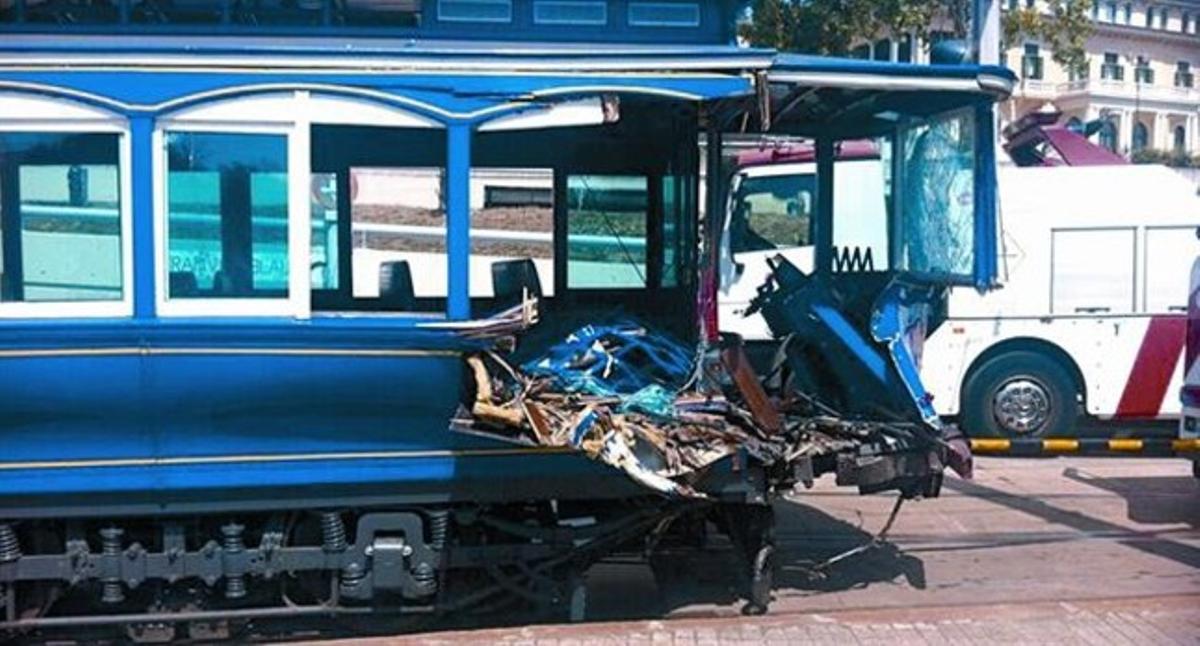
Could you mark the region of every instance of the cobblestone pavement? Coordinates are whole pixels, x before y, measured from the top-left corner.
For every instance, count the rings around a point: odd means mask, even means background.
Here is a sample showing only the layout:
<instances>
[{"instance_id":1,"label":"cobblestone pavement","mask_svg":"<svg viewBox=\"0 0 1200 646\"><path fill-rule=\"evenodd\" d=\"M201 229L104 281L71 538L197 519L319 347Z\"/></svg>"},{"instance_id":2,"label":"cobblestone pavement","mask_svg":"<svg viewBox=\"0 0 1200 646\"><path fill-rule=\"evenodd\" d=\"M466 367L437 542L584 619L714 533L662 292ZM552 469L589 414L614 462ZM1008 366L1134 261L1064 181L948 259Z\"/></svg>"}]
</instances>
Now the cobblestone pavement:
<instances>
[{"instance_id":1,"label":"cobblestone pavement","mask_svg":"<svg viewBox=\"0 0 1200 646\"><path fill-rule=\"evenodd\" d=\"M727 553L702 554L681 563L677 577L656 580L640 562L595 567L588 580L588 624L515 627L386 638L375 643L635 644L846 643L929 644L945 643L1130 644L1200 644L1200 482L1191 477L1191 464L1181 459L1114 459L1073 457L1052 459L985 458L977 460L976 479L964 482L949 475L941 499L907 503L890 534L891 544L836 564L825 576L813 576L811 563L866 542L883 524L894 498L862 495L824 483L777 504L780 565L771 613L762 618L743 618Z\"/></svg>"}]
</instances>

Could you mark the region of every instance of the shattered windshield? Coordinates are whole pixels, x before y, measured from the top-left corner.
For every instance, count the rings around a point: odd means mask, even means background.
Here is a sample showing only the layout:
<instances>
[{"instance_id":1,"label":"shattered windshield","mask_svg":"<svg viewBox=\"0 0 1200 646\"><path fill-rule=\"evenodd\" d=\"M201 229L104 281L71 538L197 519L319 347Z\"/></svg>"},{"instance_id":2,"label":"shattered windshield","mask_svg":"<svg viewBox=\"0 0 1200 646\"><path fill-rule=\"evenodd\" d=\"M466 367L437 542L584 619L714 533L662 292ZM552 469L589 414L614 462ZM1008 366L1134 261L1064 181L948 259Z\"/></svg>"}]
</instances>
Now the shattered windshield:
<instances>
[{"instance_id":1,"label":"shattered windshield","mask_svg":"<svg viewBox=\"0 0 1200 646\"><path fill-rule=\"evenodd\" d=\"M902 137L900 248L901 267L910 271L944 275L971 276L974 268L975 172L975 132L974 113L968 110L945 115L905 130Z\"/></svg>"}]
</instances>

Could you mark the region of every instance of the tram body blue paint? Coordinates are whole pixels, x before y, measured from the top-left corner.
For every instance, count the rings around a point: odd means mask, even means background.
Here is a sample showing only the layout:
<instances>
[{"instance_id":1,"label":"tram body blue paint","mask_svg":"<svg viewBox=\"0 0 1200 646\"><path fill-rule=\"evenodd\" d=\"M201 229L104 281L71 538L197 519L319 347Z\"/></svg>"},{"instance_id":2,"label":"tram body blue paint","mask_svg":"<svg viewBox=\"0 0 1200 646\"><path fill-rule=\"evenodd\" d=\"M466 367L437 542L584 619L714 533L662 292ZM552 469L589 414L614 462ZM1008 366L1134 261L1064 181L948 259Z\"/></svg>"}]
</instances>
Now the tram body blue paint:
<instances>
[{"instance_id":1,"label":"tram body blue paint","mask_svg":"<svg viewBox=\"0 0 1200 646\"><path fill-rule=\"evenodd\" d=\"M120 56L149 58L180 51L182 41L124 38L91 45L86 39L0 40L0 60L9 55L75 56L90 61L73 66L0 66L0 90L88 104L125 121L130 148L133 266L131 315L117 318L0 320L0 508L8 515L31 513L32 505L88 512L134 500L168 512L183 501L254 498L294 504L348 491L429 501L568 496L618 497L637 491L619 475L579 456L534 451L511 453L512 444L449 430L464 391L461 353L480 347L447 330L421 327L428 318L315 316L309 320L281 316L182 318L165 316L156 306L164 269L156 267L153 163L155 125L186 108L255 95L301 90L358 99L406 110L446 128L448 289L445 316L458 320L472 316L467 261L470 251L469 183L474 136L480 124L547 100L611 94L668 97L690 105L754 95L745 69L771 67L773 53L732 47L707 35L679 36L675 47L606 47L601 41L628 42L611 35L580 36L580 45L540 54L483 43L369 43L339 49L328 42L189 41L188 56L211 57L213 64L152 69L118 63ZM973 79L994 69L940 69L780 56L779 70L821 74L933 75L947 79ZM255 69L215 70L223 56L257 56ZM994 219L977 223L980 241L994 245ZM977 281L994 275L994 261L977 261ZM994 206L994 194L977 193L977 206ZM432 61L455 72L422 71Z\"/></svg>"}]
</instances>

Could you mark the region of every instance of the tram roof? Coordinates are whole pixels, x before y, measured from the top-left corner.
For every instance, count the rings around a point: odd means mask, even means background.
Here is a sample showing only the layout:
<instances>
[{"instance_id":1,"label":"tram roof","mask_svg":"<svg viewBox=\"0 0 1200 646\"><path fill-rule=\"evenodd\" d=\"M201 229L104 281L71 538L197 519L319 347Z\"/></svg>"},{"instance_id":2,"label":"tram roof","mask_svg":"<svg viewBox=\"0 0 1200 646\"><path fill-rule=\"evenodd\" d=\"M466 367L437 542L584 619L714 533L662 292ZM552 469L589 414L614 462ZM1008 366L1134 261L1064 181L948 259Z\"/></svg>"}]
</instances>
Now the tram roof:
<instances>
[{"instance_id":1,"label":"tram roof","mask_svg":"<svg viewBox=\"0 0 1200 646\"><path fill-rule=\"evenodd\" d=\"M70 38L49 38L44 35L8 34L0 43L0 62L36 64L42 62L64 65L92 62L180 66L235 65L240 61L267 68L294 66L315 67L402 65L407 69L446 68L515 71L640 71L683 72L691 70L766 71L771 82L864 89L981 91L1007 96L1017 79L1011 69L992 65L928 65L781 53L772 50L731 45L685 44L650 45L621 43L487 41L483 40L213 36L74 36Z\"/></svg>"},{"instance_id":2,"label":"tram roof","mask_svg":"<svg viewBox=\"0 0 1200 646\"><path fill-rule=\"evenodd\" d=\"M1017 77L1005 67L972 65L924 65L798 55L730 45L678 44L655 45L467 40L243 36L145 36L137 38L97 35L49 38L44 35L12 34L0 41L0 68L9 82L23 82L46 88L62 86L94 102L124 110L160 111L215 94L308 85L357 87L390 95L399 93L427 104L446 115L464 117L479 114L504 101L605 92L646 92L688 100L754 98L752 75L766 78L772 106L772 124L802 135L836 131L845 136L862 136L882 127L881 114L920 115L1001 99L1009 94ZM128 75L175 74L169 83L148 84ZM733 113L746 109L729 103Z\"/></svg>"}]
</instances>

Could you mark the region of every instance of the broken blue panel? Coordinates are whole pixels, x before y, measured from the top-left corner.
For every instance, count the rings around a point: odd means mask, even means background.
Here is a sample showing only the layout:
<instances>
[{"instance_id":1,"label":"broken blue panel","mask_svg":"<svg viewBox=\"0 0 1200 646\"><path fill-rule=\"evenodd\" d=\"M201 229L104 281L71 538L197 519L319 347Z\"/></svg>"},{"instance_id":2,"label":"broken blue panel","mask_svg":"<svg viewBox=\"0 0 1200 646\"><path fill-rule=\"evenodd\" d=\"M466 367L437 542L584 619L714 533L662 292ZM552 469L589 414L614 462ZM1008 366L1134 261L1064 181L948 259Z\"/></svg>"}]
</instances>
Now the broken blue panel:
<instances>
[{"instance_id":1,"label":"broken blue panel","mask_svg":"<svg viewBox=\"0 0 1200 646\"><path fill-rule=\"evenodd\" d=\"M554 379L557 386L568 391L601 396L619 396L632 395L651 385L672 389L680 388L692 372L692 353L688 346L631 321L623 321L610 325L588 325L571 334L562 342L552 347L541 357L525 364L522 368L527 374Z\"/></svg>"}]
</instances>

